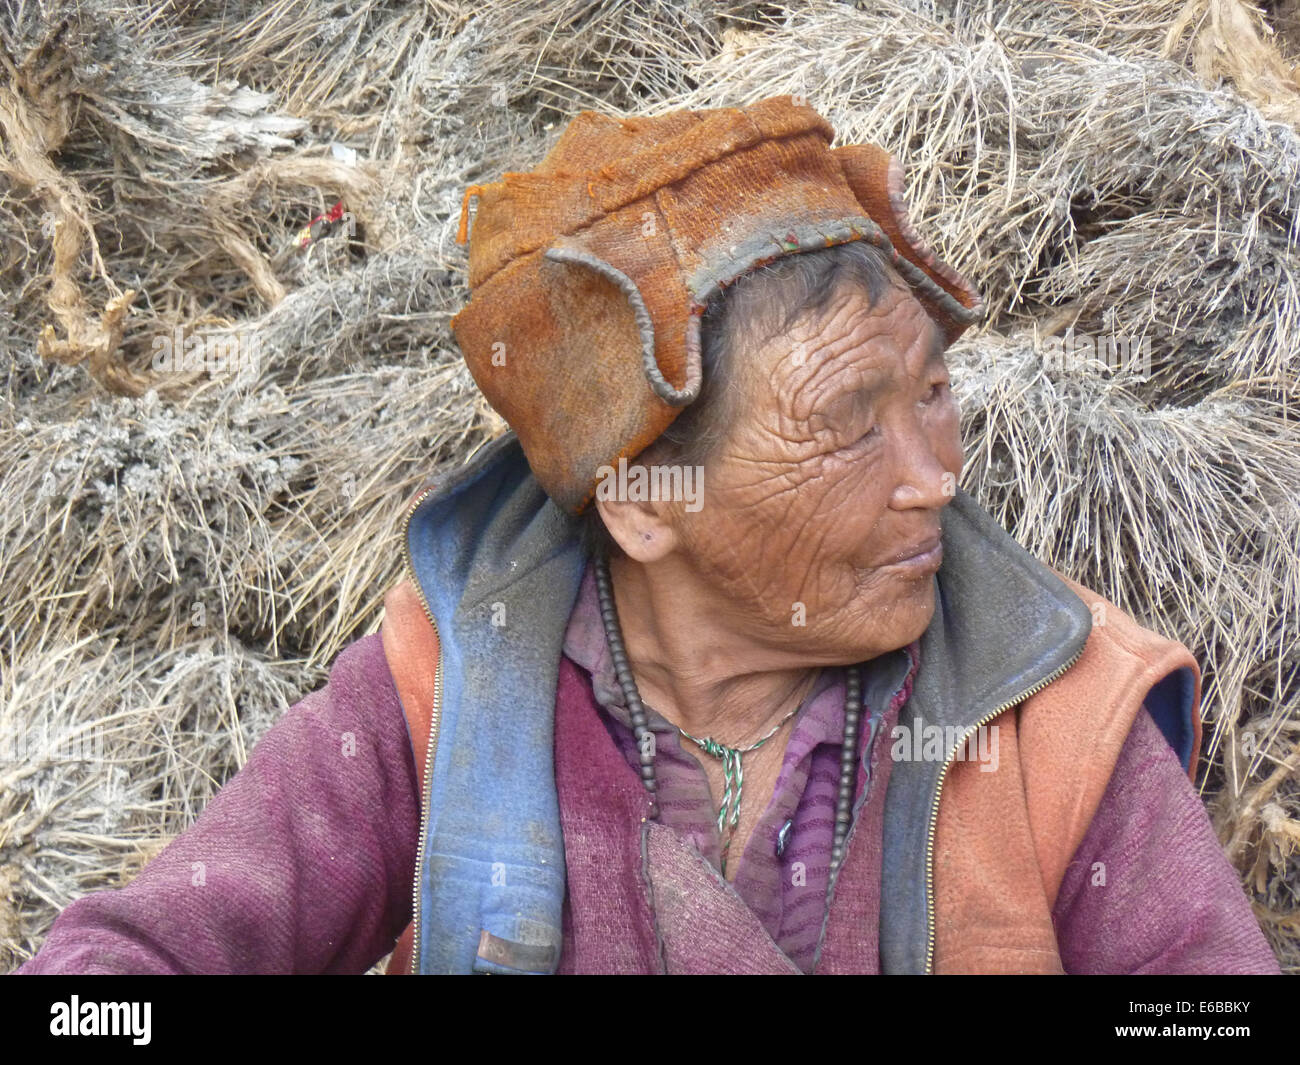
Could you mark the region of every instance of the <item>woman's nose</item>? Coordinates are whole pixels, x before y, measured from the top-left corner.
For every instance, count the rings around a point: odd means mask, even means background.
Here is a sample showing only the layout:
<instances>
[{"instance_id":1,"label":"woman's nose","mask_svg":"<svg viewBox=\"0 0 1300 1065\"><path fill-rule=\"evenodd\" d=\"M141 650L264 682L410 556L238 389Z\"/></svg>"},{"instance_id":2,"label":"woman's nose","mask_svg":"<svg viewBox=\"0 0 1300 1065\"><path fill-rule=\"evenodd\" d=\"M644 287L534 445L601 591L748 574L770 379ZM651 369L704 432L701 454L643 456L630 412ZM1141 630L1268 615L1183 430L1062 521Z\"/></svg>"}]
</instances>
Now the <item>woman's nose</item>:
<instances>
[{"instance_id":1,"label":"woman's nose","mask_svg":"<svg viewBox=\"0 0 1300 1065\"><path fill-rule=\"evenodd\" d=\"M900 440L896 469L896 485L890 503L897 508L923 508L938 509L946 505L955 495L956 474L946 466L941 457L942 445L914 422L909 432Z\"/></svg>"}]
</instances>

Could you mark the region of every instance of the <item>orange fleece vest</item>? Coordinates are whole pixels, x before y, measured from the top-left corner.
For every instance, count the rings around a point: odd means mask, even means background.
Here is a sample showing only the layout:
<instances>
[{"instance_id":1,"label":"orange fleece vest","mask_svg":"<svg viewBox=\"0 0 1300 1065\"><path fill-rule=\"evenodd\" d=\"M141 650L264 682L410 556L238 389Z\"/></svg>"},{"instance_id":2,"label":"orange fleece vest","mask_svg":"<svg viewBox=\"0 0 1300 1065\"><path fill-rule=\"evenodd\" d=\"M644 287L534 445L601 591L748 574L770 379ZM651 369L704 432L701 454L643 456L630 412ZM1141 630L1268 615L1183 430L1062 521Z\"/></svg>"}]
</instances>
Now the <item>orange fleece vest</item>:
<instances>
[{"instance_id":1,"label":"orange fleece vest","mask_svg":"<svg viewBox=\"0 0 1300 1065\"><path fill-rule=\"evenodd\" d=\"M1133 721L1152 687L1177 669L1191 668L1195 681L1191 774L1194 779L1200 742L1200 670L1186 647L1146 629L1101 596L1057 573L1092 611L1095 621L1080 658L1060 677L989 723L998 725L999 761L997 772L981 772L978 761L953 761L942 784L933 850L934 973L1063 973L1051 913L1067 867L1092 822ZM405 579L386 594L382 644L408 722L422 795L439 643L413 583ZM411 965L412 927L406 927L387 968L390 973L408 973Z\"/></svg>"}]
</instances>

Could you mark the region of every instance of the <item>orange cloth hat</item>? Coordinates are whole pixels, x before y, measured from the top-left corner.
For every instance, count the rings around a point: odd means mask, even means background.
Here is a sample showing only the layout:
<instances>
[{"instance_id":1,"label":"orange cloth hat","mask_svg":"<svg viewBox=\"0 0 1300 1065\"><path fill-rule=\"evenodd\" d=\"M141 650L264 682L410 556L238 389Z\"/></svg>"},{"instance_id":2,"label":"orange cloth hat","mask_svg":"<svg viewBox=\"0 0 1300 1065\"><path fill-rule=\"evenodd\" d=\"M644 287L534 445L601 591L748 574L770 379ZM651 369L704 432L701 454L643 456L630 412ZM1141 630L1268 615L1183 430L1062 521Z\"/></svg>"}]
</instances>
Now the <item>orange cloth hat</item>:
<instances>
[{"instance_id":1,"label":"orange cloth hat","mask_svg":"<svg viewBox=\"0 0 1300 1065\"><path fill-rule=\"evenodd\" d=\"M479 198L468 255L471 299L451 325L477 386L515 432L537 480L556 503L571 513L580 513L593 498L600 468L637 455L656 439L701 390L700 318L711 296L744 274L780 256L862 239L882 248L952 343L983 310L979 295L965 279L933 255L907 222L900 165L888 152L872 143L831 148L834 131L822 115L784 95L741 109L681 110L654 117L615 118L587 111L575 117L538 168L466 190L457 242L467 240L469 200Z\"/></svg>"}]
</instances>

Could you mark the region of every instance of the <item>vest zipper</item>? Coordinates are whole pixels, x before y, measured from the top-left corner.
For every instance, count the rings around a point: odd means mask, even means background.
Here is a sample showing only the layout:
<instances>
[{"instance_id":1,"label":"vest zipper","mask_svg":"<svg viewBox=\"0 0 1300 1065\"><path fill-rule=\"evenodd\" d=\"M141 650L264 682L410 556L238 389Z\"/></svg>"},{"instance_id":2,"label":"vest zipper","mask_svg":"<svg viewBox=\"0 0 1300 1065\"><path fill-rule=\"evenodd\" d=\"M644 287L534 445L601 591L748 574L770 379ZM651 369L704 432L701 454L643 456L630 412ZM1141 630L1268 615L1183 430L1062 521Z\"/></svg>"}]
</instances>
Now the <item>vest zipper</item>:
<instances>
[{"instance_id":1,"label":"vest zipper","mask_svg":"<svg viewBox=\"0 0 1300 1065\"><path fill-rule=\"evenodd\" d=\"M1082 647L1070 660L1036 685L1003 704L968 728L954 748L953 753L944 763L932 804L927 835L926 856L926 891L927 941L925 975L932 974L936 929L933 896L933 869L934 839L937 826L940 800L948 770L955 758L956 753L978 729L1009 709L1038 692L1057 679L1076 663L1083 653Z\"/></svg>"},{"instance_id":2,"label":"vest zipper","mask_svg":"<svg viewBox=\"0 0 1300 1065\"><path fill-rule=\"evenodd\" d=\"M413 935L410 973L417 974L419 969L421 935L420 900L426 854L426 831L433 769L440 721L443 679L441 640L436 623L416 575L409 544L409 527L415 511L423 500L435 489L432 485L419 493L408 509L402 525L402 542L404 562L407 575L413 584L428 619L439 639L439 653L435 674L434 697L425 762L419 824L419 845L413 889Z\"/></svg>"}]
</instances>

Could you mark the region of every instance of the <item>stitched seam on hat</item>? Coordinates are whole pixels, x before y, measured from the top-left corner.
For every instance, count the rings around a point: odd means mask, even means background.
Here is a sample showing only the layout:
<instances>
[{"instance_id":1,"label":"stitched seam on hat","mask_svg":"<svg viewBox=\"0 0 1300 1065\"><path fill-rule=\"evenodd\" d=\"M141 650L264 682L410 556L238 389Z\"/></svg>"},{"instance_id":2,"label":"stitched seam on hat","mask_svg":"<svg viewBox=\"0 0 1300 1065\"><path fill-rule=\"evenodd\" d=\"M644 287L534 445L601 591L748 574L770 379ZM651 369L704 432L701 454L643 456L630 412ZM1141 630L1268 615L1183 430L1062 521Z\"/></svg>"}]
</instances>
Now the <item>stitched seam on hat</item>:
<instances>
[{"instance_id":1,"label":"stitched seam on hat","mask_svg":"<svg viewBox=\"0 0 1300 1065\"><path fill-rule=\"evenodd\" d=\"M877 223L864 215L859 219L831 219L805 227L793 227L791 233L807 228L820 233L820 226L845 226L851 231L848 235L825 233L826 247L865 240L879 248L889 256L891 265L913 292L963 328L977 319L980 308L966 308L923 270L899 254ZM712 270L698 273L688 281L688 288L693 285L692 298L699 307L717 291L729 285L766 262L789 255L821 249L820 242L817 247L786 248L775 236L764 244L760 235L753 238L753 250L743 257L720 265Z\"/></svg>"}]
</instances>

